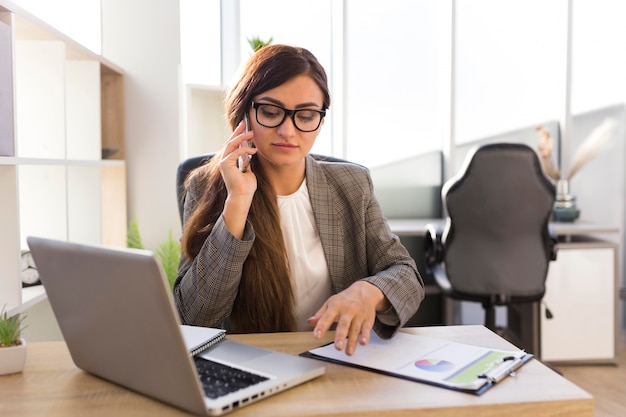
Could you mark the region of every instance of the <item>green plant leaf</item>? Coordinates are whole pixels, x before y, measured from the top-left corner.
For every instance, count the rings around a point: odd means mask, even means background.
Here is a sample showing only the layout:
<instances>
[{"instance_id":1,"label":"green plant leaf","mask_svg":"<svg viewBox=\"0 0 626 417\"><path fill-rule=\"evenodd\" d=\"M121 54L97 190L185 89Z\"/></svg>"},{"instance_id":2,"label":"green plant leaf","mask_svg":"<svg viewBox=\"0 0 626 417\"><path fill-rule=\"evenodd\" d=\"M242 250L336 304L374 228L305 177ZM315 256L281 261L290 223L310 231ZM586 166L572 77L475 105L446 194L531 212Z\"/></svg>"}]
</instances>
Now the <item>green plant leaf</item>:
<instances>
[{"instance_id":1,"label":"green plant leaf","mask_svg":"<svg viewBox=\"0 0 626 417\"><path fill-rule=\"evenodd\" d=\"M17 345L21 336L22 332L25 327L23 323L25 316L21 314L17 314L9 317L5 306L0 314L0 348Z\"/></svg>"},{"instance_id":2,"label":"green plant leaf","mask_svg":"<svg viewBox=\"0 0 626 417\"><path fill-rule=\"evenodd\" d=\"M264 47L271 44L273 41L273 37L271 37L266 41L263 40L258 37L254 37L250 38L247 38L249 44L253 51L254 52L255 52Z\"/></svg>"},{"instance_id":3,"label":"green plant leaf","mask_svg":"<svg viewBox=\"0 0 626 417\"><path fill-rule=\"evenodd\" d=\"M160 246L156 253L160 261L165 274L167 277L170 288L172 288L177 277L179 264L181 253L181 247L180 242L174 239L173 238L171 228L168 234L168 239L163 243Z\"/></svg>"},{"instance_id":4,"label":"green plant leaf","mask_svg":"<svg viewBox=\"0 0 626 417\"><path fill-rule=\"evenodd\" d=\"M144 248L136 219L132 218L130 222L127 232L127 247L131 248L140 249L144 249Z\"/></svg>"}]
</instances>

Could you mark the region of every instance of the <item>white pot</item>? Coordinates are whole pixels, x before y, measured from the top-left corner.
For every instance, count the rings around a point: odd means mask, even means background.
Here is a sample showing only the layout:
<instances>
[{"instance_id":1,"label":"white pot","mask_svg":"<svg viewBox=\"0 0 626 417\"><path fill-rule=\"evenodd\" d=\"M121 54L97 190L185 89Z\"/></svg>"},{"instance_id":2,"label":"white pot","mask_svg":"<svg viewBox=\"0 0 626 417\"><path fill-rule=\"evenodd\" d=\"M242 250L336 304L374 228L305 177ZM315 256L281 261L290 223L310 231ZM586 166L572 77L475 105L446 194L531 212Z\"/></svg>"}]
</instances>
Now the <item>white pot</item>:
<instances>
[{"instance_id":1,"label":"white pot","mask_svg":"<svg viewBox=\"0 0 626 417\"><path fill-rule=\"evenodd\" d=\"M0 348L0 375L3 375L21 372L25 365L27 349L25 340L21 338L21 344L16 346L6 347Z\"/></svg>"}]
</instances>

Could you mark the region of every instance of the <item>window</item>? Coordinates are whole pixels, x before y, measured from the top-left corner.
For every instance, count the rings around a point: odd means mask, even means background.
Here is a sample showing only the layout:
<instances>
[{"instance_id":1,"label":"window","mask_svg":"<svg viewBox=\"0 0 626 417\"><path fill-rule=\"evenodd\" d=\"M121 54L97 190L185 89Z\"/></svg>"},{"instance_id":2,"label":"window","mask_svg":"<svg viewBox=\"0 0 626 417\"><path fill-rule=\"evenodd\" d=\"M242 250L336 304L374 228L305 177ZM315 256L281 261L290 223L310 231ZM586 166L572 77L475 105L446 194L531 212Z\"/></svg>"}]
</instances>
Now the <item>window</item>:
<instances>
[{"instance_id":1,"label":"window","mask_svg":"<svg viewBox=\"0 0 626 417\"><path fill-rule=\"evenodd\" d=\"M535 0L519 1L483 0L457 0L456 53L456 70L455 123L456 143L462 143L483 138L561 117L565 106L566 68L567 2Z\"/></svg>"},{"instance_id":2,"label":"window","mask_svg":"<svg viewBox=\"0 0 626 417\"><path fill-rule=\"evenodd\" d=\"M180 0L180 9L181 55L182 81L187 84L210 85L217 86L221 84L221 17L220 0Z\"/></svg>"},{"instance_id":3,"label":"window","mask_svg":"<svg viewBox=\"0 0 626 417\"><path fill-rule=\"evenodd\" d=\"M448 112L441 108L445 103L443 92L449 80L444 56L449 53L449 45L444 44L450 29L450 19L444 15L446 2L434 1L395 0L382 2L373 0L350 0L346 2L345 53L345 125L347 158L368 166L375 166L442 148L442 126Z\"/></svg>"},{"instance_id":4,"label":"window","mask_svg":"<svg viewBox=\"0 0 626 417\"><path fill-rule=\"evenodd\" d=\"M572 75L572 97L571 108L573 115L618 103L623 103L626 97L626 55L621 52L626 34L626 27L623 23L626 16L626 3L620 0L575 0L573 7Z\"/></svg>"}]
</instances>

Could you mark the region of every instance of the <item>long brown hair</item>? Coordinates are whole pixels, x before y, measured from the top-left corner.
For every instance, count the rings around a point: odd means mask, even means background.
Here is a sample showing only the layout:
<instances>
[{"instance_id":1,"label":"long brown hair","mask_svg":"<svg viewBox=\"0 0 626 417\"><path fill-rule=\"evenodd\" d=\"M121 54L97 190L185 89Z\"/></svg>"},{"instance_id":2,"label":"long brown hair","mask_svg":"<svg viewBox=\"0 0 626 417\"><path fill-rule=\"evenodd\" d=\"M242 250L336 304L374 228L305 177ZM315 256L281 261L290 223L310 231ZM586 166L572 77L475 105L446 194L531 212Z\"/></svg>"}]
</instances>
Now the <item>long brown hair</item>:
<instances>
[{"instance_id":1,"label":"long brown hair","mask_svg":"<svg viewBox=\"0 0 626 417\"><path fill-rule=\"evenodd\" d=\"M296 325L293 307L293 295L285 246L280 225L276 194L264 174L261 164L256 163L256 158L252 158L251 167L257 178L257 190L254 195L248 217L255 231L255 241L244 264L237 296L230 317L231 330L237 332L273 332L294 330ZM250 108L253 97L279 86L298 75L308 75L316 82L323 94L323 111L331 105L326 73L315 57L307 49L278 44L263 47L252 56L244 67L237 81L233 84L226 97L225 110L227 119L232 129L236 127ZM192 260L198 253L222 212L227 193L218 165L222 153L218 153L211 162L192 174L198 176L198 182L203 190L196 209L185 225L182 238L182 252Z\"/></svg>"}]
</instances>

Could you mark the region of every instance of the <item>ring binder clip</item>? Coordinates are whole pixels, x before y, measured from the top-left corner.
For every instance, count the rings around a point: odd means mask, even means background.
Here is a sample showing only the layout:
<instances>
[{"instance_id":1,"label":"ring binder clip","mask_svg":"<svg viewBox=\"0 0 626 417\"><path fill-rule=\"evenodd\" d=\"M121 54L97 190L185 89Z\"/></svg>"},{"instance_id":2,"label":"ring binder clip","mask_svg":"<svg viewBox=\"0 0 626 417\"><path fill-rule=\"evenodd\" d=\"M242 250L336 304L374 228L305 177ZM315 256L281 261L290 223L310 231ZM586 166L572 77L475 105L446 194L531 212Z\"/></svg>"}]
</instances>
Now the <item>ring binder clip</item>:
<instances>
[{"instance_id":1,"label":"ring binder clip","mask_svg":"<svg viewBox=\"0 0 626 417\"><path fill-rule=\"evenodd\" d=\"M478 376L478 378L487 379L494 383L497 383L501 381L507 376L514 376L517 369L523 362L523 357L517 358L514 356L506 356L499 361L492 369Z\"/></svg>"}]
</instances>

